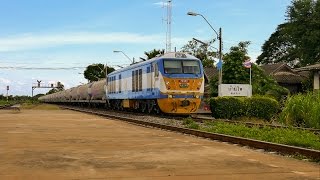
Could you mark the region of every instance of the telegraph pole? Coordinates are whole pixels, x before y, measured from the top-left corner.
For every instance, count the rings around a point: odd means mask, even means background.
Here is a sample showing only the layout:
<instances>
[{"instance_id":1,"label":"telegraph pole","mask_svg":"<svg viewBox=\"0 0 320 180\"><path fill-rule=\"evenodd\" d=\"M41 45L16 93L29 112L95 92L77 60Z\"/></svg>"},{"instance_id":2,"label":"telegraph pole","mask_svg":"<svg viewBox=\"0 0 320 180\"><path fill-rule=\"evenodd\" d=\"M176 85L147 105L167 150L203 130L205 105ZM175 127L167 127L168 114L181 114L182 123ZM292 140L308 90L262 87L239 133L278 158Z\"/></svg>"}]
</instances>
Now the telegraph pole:
<instances>
[{"instance_id":1,"label":"telegraph pole","mask_svg":"<svg viewBox=\"0 0 320 180\"><path fill-rule=\"evenodd\" d=\"M171 32L172 16L172 0L168 0L166 5L167 7L167 25L166 40L166 52L171 52Z\"/></svg>"},{"instance_id":2,"label":"telegraph pole","mask_svg":"<svg viewBox=\"0 0 320 180\"><path fill-rule=\"evenodd\" d=\"M6 90L7 88L6 98L7 96L7 103L8 101L8 96L9 86L7 86Z\"/></svg>"},{"instance_id":3,"label":"telegraph pole","mask_svg":"<svg viewBox=\"0 0 320 180\"><path fill-rule=\"evenodd\" d=\"M219 61L222 61L222 29L220 26L219 30L219 34L218 36L219 42ZM223 73L222 69L222 65L219 72L220 73L219 80L219 85L223 84L222 83L222 71Z\"/></svg>"}]
</instances>

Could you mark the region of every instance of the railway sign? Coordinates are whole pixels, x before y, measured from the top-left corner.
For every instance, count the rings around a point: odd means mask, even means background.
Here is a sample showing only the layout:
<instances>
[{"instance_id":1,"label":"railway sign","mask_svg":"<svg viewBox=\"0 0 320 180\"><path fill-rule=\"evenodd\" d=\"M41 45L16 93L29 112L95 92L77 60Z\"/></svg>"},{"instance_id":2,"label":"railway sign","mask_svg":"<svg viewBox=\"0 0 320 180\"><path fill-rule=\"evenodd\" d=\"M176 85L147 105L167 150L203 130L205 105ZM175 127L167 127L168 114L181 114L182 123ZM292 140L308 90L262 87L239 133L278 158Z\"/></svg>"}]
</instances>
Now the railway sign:
<instances>
[{"instance_id":1,"label":"railway sign","mask_svg":"<svg viewBox=\"0 0 320 180\"><path fill-rule=\"evenodd\" d=\"M252 95L252 86L248 84L223 84L219 85L219 96L244 96L251 97Z\"/></svg>"}]
</instances>

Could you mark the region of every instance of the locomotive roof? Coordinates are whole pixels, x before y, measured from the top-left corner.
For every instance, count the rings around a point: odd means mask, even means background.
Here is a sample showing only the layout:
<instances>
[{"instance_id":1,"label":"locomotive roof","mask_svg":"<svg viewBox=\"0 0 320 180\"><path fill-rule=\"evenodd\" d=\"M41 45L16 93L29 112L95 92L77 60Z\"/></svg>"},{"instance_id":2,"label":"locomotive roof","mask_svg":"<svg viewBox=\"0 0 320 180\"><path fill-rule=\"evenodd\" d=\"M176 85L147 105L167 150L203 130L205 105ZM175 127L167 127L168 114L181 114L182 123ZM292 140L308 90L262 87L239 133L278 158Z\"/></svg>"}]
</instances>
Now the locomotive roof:
<instances>
[{"instance_id":1,"label":"locomotive roof","mask_svg":"<svg viewBox=\"0 0 320 180\"><path fill-rule=\"evenodd\" d=\"M131 69L147 64L151 63L160 59L168 59L172 58L179 59L185 59L192 60L190 59L199 60L197 57L196 59L196 57L184 52L168 52L170 53L166 53L160 56L155 57L151 59L142 62L136 63L131 65L120 69L112 72L113 73L111 73L107 75L111 75Z\"/></svg>"}]
</instances>

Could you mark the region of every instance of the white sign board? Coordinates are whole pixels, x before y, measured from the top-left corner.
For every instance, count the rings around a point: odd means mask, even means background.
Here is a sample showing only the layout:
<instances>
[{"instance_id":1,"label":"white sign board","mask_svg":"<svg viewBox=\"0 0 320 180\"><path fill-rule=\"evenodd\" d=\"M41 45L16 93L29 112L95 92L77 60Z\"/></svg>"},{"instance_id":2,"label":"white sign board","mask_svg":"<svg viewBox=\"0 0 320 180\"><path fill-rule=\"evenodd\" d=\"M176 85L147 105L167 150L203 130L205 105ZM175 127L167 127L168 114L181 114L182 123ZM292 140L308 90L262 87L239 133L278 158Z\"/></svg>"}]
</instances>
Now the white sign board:
<instances>
[{"instance_id":1,"label":"white sign board","mask_svg":"<svg viewBox=\"0 0 320 180\"><path fill-rule=\"evenodd\" d=\"M252 95L252 86L248 84L223 84L219 85L219 96L244 96L251 97Z\"/></svg>"}]
</instances>

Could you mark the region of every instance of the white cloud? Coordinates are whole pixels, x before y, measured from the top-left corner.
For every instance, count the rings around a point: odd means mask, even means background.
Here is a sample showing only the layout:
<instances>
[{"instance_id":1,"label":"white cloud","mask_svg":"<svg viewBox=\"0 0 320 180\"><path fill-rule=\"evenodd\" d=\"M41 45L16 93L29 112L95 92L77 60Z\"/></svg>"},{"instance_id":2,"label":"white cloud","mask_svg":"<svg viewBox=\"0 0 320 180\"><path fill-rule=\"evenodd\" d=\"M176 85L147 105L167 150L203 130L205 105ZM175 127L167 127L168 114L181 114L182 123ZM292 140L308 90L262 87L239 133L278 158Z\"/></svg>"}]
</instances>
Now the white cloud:
<instances>
[{"instance_id":1,"label":"white cloud","mask_svg":"<svg viewBox=\"0 0 320 180\"><path fill-rule=\"evenodd\" d=\"M79 32L76 33L52 34L37 35L33 34L16 35L18 36L0 38L0 52L20 51L24 50L39 49L48 47L52 47L66 45L71 45L94 44L114 44L118 43L129 44L156 44L163 43L165 39L165 34L152 34L146 35L135 33L121 32L123 33L97 33ZM181 43L186 43L188 39L180 37L172 38L172 43L177 43L177 45L181 45Z\"/></svg>"},{"instance_id":2,"label":"white cloud","mask_svg":"<svg viewBox=\"0 0 320 180\"><path fill-rule=\"evenodd\" d=\"M157 43L163 40L163 35L159 34L144 35L135 33L129 33L125 32L119 33L95 33L80 32L76 33L53 34L37 35L33 34L23 35L19 35L14 37L10 37L0 38L0 52L15 51L32 49L36 49L46 47L58 46L63 45L70 45L90 44L113 43L131 43L135 44L140 43Z\"/></svg>"},{"instance_id":3,"label":"white cloud","mask_svg":"<svg viewBox=\"0 0 320 180\"><path fill-rule=\"evenodd\" d=\"M3 78L0 77L0 83L5 84L10 84L11 82L9 79Z\"/></svg>"},{"instance_id":4,"label":"white cloud","mask_svg":"<svg viewBox=\"0 0 320 180\"><path fill-rule=\"evenodd\" d=\"M153 5L161 7L165 7L167 4L167 2L161 1L153 3Z\"/></svg>"}]
</instances>

